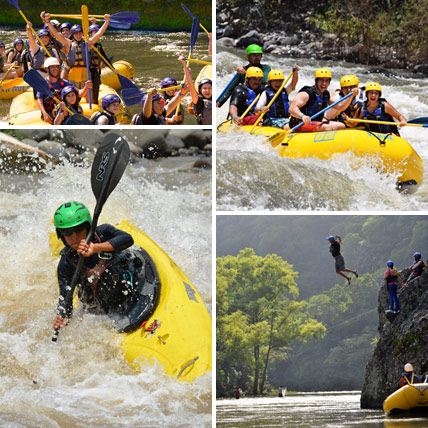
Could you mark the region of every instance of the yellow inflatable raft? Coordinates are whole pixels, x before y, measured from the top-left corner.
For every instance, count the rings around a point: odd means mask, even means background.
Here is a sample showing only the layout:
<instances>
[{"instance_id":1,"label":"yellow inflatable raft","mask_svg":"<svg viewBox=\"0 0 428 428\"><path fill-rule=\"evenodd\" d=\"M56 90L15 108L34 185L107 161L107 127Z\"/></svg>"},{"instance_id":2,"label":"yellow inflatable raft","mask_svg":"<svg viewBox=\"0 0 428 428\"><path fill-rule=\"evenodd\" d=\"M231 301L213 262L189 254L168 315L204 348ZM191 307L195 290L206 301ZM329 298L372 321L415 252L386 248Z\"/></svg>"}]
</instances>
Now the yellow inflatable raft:
<instances>
[{"instance_id":1,"label":"yellow inflatable raft","mask_svg":"<svg viewBox=\"0 0 428 428\"><path fill-rule=\"evenodd\" d=\"M353 163L356 167L360 166L363 160L381 172L388 174L398 174L397 181L399 186L417 185L421 184L423 177L423 161L410 144L403 138L393 135L373 133L364 130L346 129L345 130L321 132L284 134L282 142L275 147L281 157L286 157L291 159L312 157L320 159L331 159L346 153L352 154L355 159ZM219 133L227 133L236 128L249 132L253 126L235 127L228 121L221 124L217 129ZM253 135L264 135L268 137L276 135L280 130L276 128L257 126Z\"/></svg>"},{"instance_id":2,"label":"yellow inflatable raft","mask_svg":"<svg viewBox=\"0 0 428 428\"><path fill-rule=\"evenodd\" d=\"M0 86L0 99L10 99L14 98L18 95L28 90L30 86L21 78L10 79L4 80Z\"/></svg>"},{"instance_id":3,"label":"yellow inflatable raft","mask_svg":"<svg viewBox=\"0 0 428 428\"><path fill-rule=\"evenodd\" d=\"M41 117L41 113L37 106L36 102L34 99L33 91L31 90L16 97L12 102L9 113L9 125L49 125L48 123L43 121ZM92 109L89 108L89 104L87 103L85 98L82 99L80 105L82 106L84 115L90 118L93 113L97 111L103 111L101 104L103 97L111 93L118 95L115 90L103 84L100 86L99 101L98 105L92 105ZM121 121L123 123L127 123L127 117L123 105L116 117L117 121Z\"/></svg>"},{"instance_id":4,"label":"yellow inflatable raft","mask_svg":"<svg viewBox=\"0 0 428 428\"><path fill-rule=\"evenodd\" d=\"M194 85L196 89L197 92L199 93L198 87L201 80L207 78L211 80L212 80L212 65L205 65L201 70L198 75L195 81L194 80ZM188 106L188 111L190 114L194 114L192 101Z\"/></svg>"},{"instance_id":5,"label":"yellow inflatable raft","mask_svg":"<svg viewBox=\"0 0 428 428\"><path fill-rule=\"evenodd\" d=\"M394 411L404 411L419 408L425 408L428 410L428 383L418 383L416 384L406 385L396 391L386 398L383 405L384 412L388 414Z\"/></svg>"},{"instance_id":6,"label":"yellow inflatable raft","mask_svg":"<svg viewBox=\"0 0 428 428\"><path fill-rule=\"evenodd\" d=\"M133 332L119 334L124 339L121 344L125 358L136 371L144 371L144 364L153 364L158 363L166 374L191 383L197 376L201 376L212 369L212 323L210 315L198 292L187 277L162 249L143 232L125 220L116 227L131 234L136 245L142 247L150 256L155 264L160 282L160 294L154 311L142 325ZM58 256L63 243L57 239L56 234L50 233L50 240L54 255Z\"/></svg>"}]
</instances>

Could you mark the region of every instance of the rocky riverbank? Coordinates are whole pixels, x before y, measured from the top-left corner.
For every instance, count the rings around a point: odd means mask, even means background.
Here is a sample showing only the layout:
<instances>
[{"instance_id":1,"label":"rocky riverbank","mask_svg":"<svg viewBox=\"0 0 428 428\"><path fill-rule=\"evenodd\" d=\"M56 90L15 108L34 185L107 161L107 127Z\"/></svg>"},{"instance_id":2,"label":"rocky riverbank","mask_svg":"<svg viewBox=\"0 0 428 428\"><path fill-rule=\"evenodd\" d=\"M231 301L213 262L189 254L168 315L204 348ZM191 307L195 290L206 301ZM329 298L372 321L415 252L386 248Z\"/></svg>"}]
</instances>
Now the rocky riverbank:
<instances>
[{"instance_id":1,"label":"rocky riverbank","mask_svg":"<svg viewBox=\"0 0 428 428\"><path fill-rule=\"evenodd\" d=\"M259 1L244 7L236 7L228 1L220 0L217 4L217 44L221 46L243 48L252 43L261 44L264 52L287 57L312 59L322 61L344 61L374 66L387 69L405 69L421 77L428 76L428 64L423 61L421 52L415 51L409 57L408 52L400 51L390 47L380 46L375 50L370 49L361 42L350 45L336 34L323 32L318 29L313 18L314 12L310 10L304 2L292 14L281 7L274 8L268 18Z\"/></svg>"},{"instance_id":2,"label":"rocky riverbank","mask_svg":"<svg viewBox=\"0 0 428 428\"><path fill-rule=\"evenodd\" d=\"M40 129L22 130L13 131L16 136L0 133L0 170L17 172L29 170L36 171L65 162L70 162L78 165L83 163L94 154L99 144L104 138L106 133L115 131L73 129L63 130ZM211 131L187 129L168 130L120 130L119 134L127 138L131 151L131 161L136 162L141 158L154 159L162 157L186 155L198 157L193 166L200 168L211 168L212 136Z\"/></svg>"},{"instance_id":3,"label":"rocky riverbank","mask_svg":"<svg viewBox=\"0 0 428 428\"><path fill-rule=\"evenodd\" d=\"M426 345L428 341L428 315L427 311L428 301L428 269L425 269L421 276L412 281L405 289L399 290L400 314L384 313L389 307L389 297L385 286L381 287L378 300L378 308L379 322L378 329L380 337L366 367L361 397L361 407L374 409L381 408L384 400L397 389L397 384L406 363L411 363L418 375L428 372L428 351ZM404 281L410 274L410 270L406 269L400 273Z\"/></svg>"}]
</instances>

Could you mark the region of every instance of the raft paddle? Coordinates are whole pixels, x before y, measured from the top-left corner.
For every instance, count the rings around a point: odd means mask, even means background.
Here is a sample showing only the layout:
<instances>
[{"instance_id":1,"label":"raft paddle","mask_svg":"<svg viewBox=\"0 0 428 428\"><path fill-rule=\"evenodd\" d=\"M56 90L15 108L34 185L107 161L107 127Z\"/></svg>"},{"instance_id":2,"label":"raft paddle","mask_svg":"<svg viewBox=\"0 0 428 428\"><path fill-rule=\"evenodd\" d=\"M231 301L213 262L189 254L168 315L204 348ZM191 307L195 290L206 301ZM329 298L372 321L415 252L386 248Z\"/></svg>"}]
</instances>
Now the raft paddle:
<instances>
[{"instance_id":1,"label":"raft paddle","mask_svg":"<svg viewBox=\"0 0 428 428\"><path fill-rule=\"evenodd\" d=\"M140 16L139 12L121 12L114 14L110 15L110 19L118 23L122 23L137 24L140 20ZM76 14L52 14L49 16L54 17L71 18L80 20L82 17L82 15ZM94 18L98 20L104 20L104 15L89 15L89 18Z\"/></svg>"},{"instance_id":2,"label":"raft paddle","mask_svg":"<svg viewBox=\"0 0 428 428\"><path fill-rule=\"evenodd\" d=\"M96 153L91 170L91 184L92 190L96 199L96 204L93 216L91 228L86 238L87 243L91 242L94 235L102 208L108 197L115 188L120 180L124 172L129 161L130 153L129 145L124 138L114 133L107 134ZM84 255L79 255L79 259L70 284L67 295L64 302L64 316L68 313L72 306L74 293L80 273L83 267L84 259ZM56 342L59 336L60 328L54 330L52 341Z\"/></svg>"},{"instance_id":3,"label":"raft paddle","mask_svg":"<svg viewBox=\"0 0 428 428\"><path fill-rule=\"evenodd\" d=\"M61 101L57 97L53 95L48 83L39 73L39 72L33 69L30 69L25 73L23 78L25 82L26 82L38 92L42 93L45 97L52 97L58 105ZM79 118L74 118L79 121L79 124L86 125L92 125L91 121L86 117L78 113L74 112L67 107L66 108L67 112L71 115L76 116L82 116ZM72 122L67 124L73 124Z\"/></svg>"},{"instance_id":4,"label":"raft paddle","mask_svg":"<svg viewBox=\"0 0 428 428\"><path fill-rule=\"evenodd\" d=\"M125 105L130 106L140 103L144 95L145 95L152 92L148 91L150 92L142 92L137 88L124 88L121 94L124 101ZM183 85L178 85L176 86L168 87L166 88L158 89L157 92L165 92L171 90L181 89Z\"/></svg>"},{"instance_id":5,"label":"raft paddle","mask_svg":"<svg viewBox=\"0 0 428 428\"><path fill-rule=\"evenodd\" d=\"M284 130L280 131L276 134L273 135L267 139L274 147L280 144L283 140L285 136L288 136L293 132L304 124L303 120L302 122L297 125L290 130L288 131ZM353 96L353 92L350 92L349 94L341 98L332 104L323 109L312 116L311 115L310 120L312 120L325 112L339 103L352 96Z\"/></svg>"},{"instance_id":6,"label":"raft paddle","mask_svg":"<svg viewBox=\"0 0 428 428\"><path fill-rule=\"evenodd\" d=\"M195 18L195 17L191 11L182 3L181 2L181 6L184 11L193 19ZM209 35L209 33L205 27L199 22L200 27L204 30L207 35Z\"/></svg>"},{"instance_id":7,"label":"raft paddle","mask_svg":"<svg viewBox=\"0 0 428 428\"><path fill-rule=\"evenodd\" d=\"M412 119L407 122L407 124L411 123L418 124L428 124L428 117L420 117L418 118Z\"/></svg>"},{"instance_id":8,"label":"raft paddle","mask_svg":"<svg viewBox=\"0 0 428 428\"><path fill-rule=\"evenodd\" d=\"M237 77L239 73L235 73L235 74L226 86L221 93L217 98L216 101L216 103L218 103L220 99L226 91L231 85L235 78L237 78Z\"/></svg>"},{"instance_id":9,"label":"raft paddle","mask_svg":"<svg viewBox=\"0 0 428 428\"><path fill-rule=\"evenodd\" d=\"M28 20L20 8L18 0L7 0L10 4L16 8L23 18L28 25ZM42 46L48 56L50 57L52 56L47 48L42 42L37 33L32 26L30 28L34 35L36 37L40 44L40 46Z\"/></svg>"},{"instance_id":10,"label":"raft paddle","mask_svg":"<svg viewBox=\"0 0 428 428\"><path fill-rule=\"evenodd\" d=\"M7 71L4 75L2 79L0 80L0 84L4 83L3 82L6 78L10 71L14 68L20 68L20 67L16 65L12 65Z\"/></svg>"},{"instance_id":11,"label":"raft paddle","mask_svg":"<svg viewBox=\"0 0 428 428\"><path fill-rule=\"evenodd\" d=\"M130 28L131 27L131 23L123 21L111 20L110 19L109 25L110 27L118 29L122 29L126 30ZM67 19L73 19L80 20L82 19L81 15L65 15L51 14L52 17L63 17ZM101 22L105 22L105 19L96 19L96 21Z\"/></svg>"},{"instance_id":12,"label":"raft paddle","mask_svg":"<svg viewBox=\"0 0 428 428\"><path fill-rule=\"evenodd\" d=\"M248 113L254 105L258 100L259 99L261 94L258 94L253 101L244 112L241 116L240 119L242 120ZM230 130L230 128L236 128L241 129L241 125L236 124L233 120L230 120L227 129L223 131L219 131L219 132L224 133L228 133ZM227 122L227 119L226 121L220 124L217 128L218 131L220 127L220 126Z\"/></svg>"},{"instance_id":13,"label":"raft paddle","mask_svg":"<svg viewBox=\"0 0 428 428\"><path fill-rule=\"evenodd\" d=\"M89 34L89 27L88 8L85 4L81 6L82 22L82 26L85 43L84 45L85 51L86 62L87 76L87 80L91 80L90 70L89 57L89 50L88 46ZM92 109L92 93L91 89L88 89L88 94L89 108Z\"/></svg>"},{"instance_id":14,"label":"raft paddle","mask_svg":"<svg viewBox=\"0 0 428 428\"><path fill-rule=\"evenodd\" d=\"M267 111L263 111L259 116L257 120L254 124L250 131L250 134L252 134L254 130L265 114L270 108L287 83L292 76L294 72L293 70L289 75L287 79L284 79L284 80L280 87L271 100L266 107L267 107Z\"/></svg>"},{"instance_id":15,"label":"raft paddle","mask_svg":"<svg viewBox=\"0 0 428 428\"><path fill-rule=\"evenodd\" d=\"M207 65L212 65L212 62L203 61L190 58L184 58L184 60L191 62Z\"/></svg>"},{"instance_id":16,"label":"raft paddle","mask_svg":"<svg viewBox=\"0 0 428 428\"><path fill-rule=\"evenodd\" d=\"M391 125L400 126L400 122L396 122L380 121L372 120L356 119L352 118L348 118L347 120L352 122L356 122L376 124L380 124ZM422 127L427 128L428 128L428 123L426 124L419 124L407 122L406 126Z\"/></svg>"}]
</instances>

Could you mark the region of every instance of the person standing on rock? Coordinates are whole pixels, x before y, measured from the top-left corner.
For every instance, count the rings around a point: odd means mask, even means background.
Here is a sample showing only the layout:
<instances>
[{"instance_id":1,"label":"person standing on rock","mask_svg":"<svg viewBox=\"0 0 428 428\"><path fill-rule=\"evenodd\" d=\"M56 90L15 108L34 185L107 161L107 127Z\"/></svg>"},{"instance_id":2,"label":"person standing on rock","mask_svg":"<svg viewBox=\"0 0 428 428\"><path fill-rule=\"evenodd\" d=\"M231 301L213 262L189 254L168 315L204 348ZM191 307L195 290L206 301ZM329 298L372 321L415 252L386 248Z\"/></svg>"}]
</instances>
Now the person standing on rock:
<instances>
[{"instance_id":1,"label":"person standing on rock","mask_svg":"<svg viewBox=\"0 0 428 428\"><path fill-rule=\"evenodd\" d=\"M390 308L385 312L389 313L393 313L397 314L400 312L399 305L399 301L397 293L397 280L404 286L404 283L398 271L394 266L394 262L390 260L386 262L388 268L384 275L384 279L386 283L389 295L390 301Z\"/></svg>"},{"instance_id":2,"label":"person standing on rock","mask_svg":"<svg viewBox=\"0 0 428 428\"><path fill-rule=\"evenodd\" d=\"M341 238L338 234L336 237L332 236L326 237L330 244L330 248L329 250L335 260L335 265L336 273L343 277L347 280L349 285L351 284L351 278L343 272L349 272L354 274L358 279L358 275L357 271L345 268L345 264L344 259L340 252L340 246L342 243Z\"/></svg>"},{"instance_id":3,"label":"person standing on rock","mask_svg":"<svg viewBox=\"0 0 428 428\"><path fill-rule=\"evenodd\" d=\"M421 383L422 381L419 376L416 375L414 371L413 365L409 363L406 363L404 367L404 373L402 373L401 377L399 380L398 385L398 389L408 384Z\"/></svg>"},{"instance_id":4,"label":"person standing on rock","mask_svg":"<svg viewBox=\"0 0 428 428\"><path fill-rule=\"evenodd\" d=\"M417 252L413 253L414 261L410 267L409 268L412 272L408 278L407 279L403 287L403 288L407 287L408 283L415 278L421 275L424 268L425 268L425 264L422 259L421 257L421 253Z\"/></svg>"},{"instance_id":5,"label":"person standing on rock","mask_svg":"<svg viewBox=\"0 0 428 428\"><path fill-rule=\"evenodd\" d=\"M234 77L231 81L227 88L217 102L215 107L220 107L231 97L232 93L236 87L240 84L244 84L246 77L246 71L251 67L256 67L260 69L263 73L262 84L266 84L271 67L265 64L261 64L261 60L263 53L262 49L259 45L255 44L250 44L246 49L246 55L249 63L244 66L240 66L237 68L237 72Z\"/></svg>"}]
</instances>

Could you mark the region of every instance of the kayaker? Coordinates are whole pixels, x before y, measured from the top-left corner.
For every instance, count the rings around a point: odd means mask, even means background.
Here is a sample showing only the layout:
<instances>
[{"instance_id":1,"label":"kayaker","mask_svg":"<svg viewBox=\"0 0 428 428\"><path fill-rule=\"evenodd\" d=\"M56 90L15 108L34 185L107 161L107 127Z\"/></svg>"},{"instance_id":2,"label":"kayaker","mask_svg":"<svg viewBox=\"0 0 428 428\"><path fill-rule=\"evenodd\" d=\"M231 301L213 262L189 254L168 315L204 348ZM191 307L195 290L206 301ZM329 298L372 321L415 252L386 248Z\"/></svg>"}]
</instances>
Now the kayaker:
<instances>
[{"instance_id":1,"label":"kayaker","mask_svg":"<svg viewBox=\"0 0 428 428\"><path fill-rule=\"evenodd\" d=\"M188 85L193 105L193 109L198 125L212 125L212 80L207 78L201 79L198 84L198 91L196 91L192 77L191 71L186 62L183 56L179 56L179 61L182 63L187 85Z\"/></svg>"},{"instance_id":2,"label":"kayaker","mask_svg":"<svg viewBox=\"0 0 428 428\"><path fill-rule=\"evenodd\" d=\"M262 84L264 85L267 81L269 72L271 71L271 67L265 64L261 64L263 52L262 48L256 44L252 44L246 47L246 55L248 60L248 64L244 66L239 66L237 69L237 73L230 83L229 87L225 91L216 104L216 107L221 107L229 98L232 94L237 85L245 83L245 78L246 72L249 67L256 67L261 69L263 73Z\"/></svg>"},{"instance_id":3,"label":"kayaker","mask_svg":"<svg viewBox=\"0 0 428 428\"><path fill-rule=\"evenodd\" d=\"M290 102L288 96L295 89L298 79L298 74L299 68L296 64L293 68L293 75L290 83L282 89L281 93L277 96L274 102L269 109L267 107L283 83L285 76L281 70L271 70L268 75L267 85L261 94L260 98L256 104L255 113L260 114L266 112L263 118L263 126L268 126L283 129L289 129L288 125L289 119L289 108Z\"/></svg>"},{"instance_id":4,"label":"kayaker","mask_svg":"<svg viewBox=\"0 0 428 428\"><path fill-rule=\"evenodd\" d=\"M399 121L399 126L405 126L407 123L406 118L400 113L385 98L381 98L382 93L382 89L379 83L375 82L366 83L365 90L365 94L367 99L358 110L354 118L377 121L381 121L394 122L394 118ZM397 125L373 124L363 123L364 126L367 131L382 133L391 133L399 136ZM357 126L358 122L354 122L353 126Z\"/></svg>"},{"instance_id":5,"label":"kayaker","mask_svg":"<svg viewBox=\"0 0 428 428\"><path fill-rule=\"evenodd\" d=\"M57 111L54 122L54 125L60 125L64 123L68 118L69 114L65 107L67 107L72 111L76 113L83 114L83 108L79 105L80 99L78 90L72 85L68 85L62 89L61 93L61 97L62 101L58 106Z\"/></svg>"},{"instance_id":6,"label":"kayaker","mask_svg":"<svg viewBox=\"0 0 428 428\"><path fill-rule=\"evenodd\" d=\"M72 85L69 81L59 77L60 71L60 64L57 58L47 58L44 63L44 68L47 72L47 81L52 92L52 94L61 100L61 91L67 86ZM36 92L36 102L38 107L41 111L42 117L45 122L52 124L54 123L54 110L56 103L52 97L46 97L43 93ZM79 97L81 98L86 95L87 91L91 86L91 82L89 80L79 92Z\"/></svg>"},{"instance_id":7,"label":"kayaker","mask_svg":"<svg viewBox=\"0 0 428 428\"><path fill-rule=\"evenodd\" d=\"M31 22L27 22L27 31L32 59L32 68L38 71L44 77L46 77L44 66L45 59L50 58L56 58L59 62L59 55L57 51L53 48L49 46L51 34L48 30L44 29L37 32L39 38L44 46L45 47L40 46L38 41L36 41L31 30L32 24ZM47 54L45 48L49 52L50 56Z\"/></svg>"},{"instance_id":8,"label":"kayaker","mask_svg":"<svg viewBox=\"0 0 428 428\"><path fill-rule=\"evenodd\" d=\"M425 267L425 263L423 261L421 257L421 253L417 252L413 253L414 260L412 264L408 269L412 271L410 275L407 279L403 287L403 288L407 287L408 283L412 280L421 275Z\"/></svg>"},{"instance_id":9,"label":"kayaker","mask_svg":"<svg viewBox=\"0 0 428 428\"><path fill-rule=\"evenodd\" d=\"M388 313L393 313L397 314L400 312L399 305L399 301L397 293L397 284L398 280L403 286L404 284L398 271L394 266L394 262L390 260L386 263L387 265L387 269L384 275L384 279L389 293L390 305L388 310L385 311Z\"/></svg>"},{"instance_id":10,"label":"kayaker","mask_svg":"<svg viewBox=\"0 0 428 428\"><path fill-rule=\"evenodd\" d=\"M95 112L91 118L92 123L95 125L116 125L116 119L115 115L120 111L121 100L119 96L115 94L109 94L104 96L102 100L102 104L103 112Z\"/></svg>"},{"instance_id":11,"label":"kayaker","mask_svg":"<svg viewBox=\"0 0 428 428\"><path fill-rule=\"evenodd\" d=\"M182 89L176 95L165 109L165 102L161 96L157 92L156 88L149 89L148 93L144 95L141 102L143 109L141 113L136 115L132 118L131 125L165 125L166 121L165 119L177 106L188 91L187 85L183 85Z\"/></svg>"},{"instance_id":12,"label":"kayaker","mask_svg":"<svg viewBox=\"0 0 428 428\"><path fill-rule=\"evenodd\" d=\"M56 329L66 325L72 313L72 308L66 309L63 305L80 255L84 256L83 269L79 277L79 299L89 308L108 312L117 299L119 304L125 299L126 294L132 292L128 288L128 282L125 277L127 266L123 268L123 275L118 275L116 280L112 274L100 280L107 267L129 247L134 243L131 235L108 224L101 225L96 228L94 236L94 242L86 243L86 238L92 223L92 219L86 206L79 202L71 201L63 204L57 209L54 215L54 223L57 235L65 245L64 249L60 252L61 257L58 265L57 272L59 287L59 300L56 319L52 328Z\"/></svg>"},{"instance_id":13,"label":"kayaker","mask_svg":"<svg viewBox=\"0 0 428 428\"><path fill-rule=\"evenodd\" d=\"M82 25L73 25L70 30L72 40L64 37L54 27L50 21L50 14L42 11L41 16L48 25L53 36L68 49L67 58L67 63L70 69L71 74L75 68L71 81L76 88L82 88L87 80L86 57L84 47L84 37ZM101 37L107 29L110 21L110 15L106 14L104 16L105 21L101 28L98 30L94 36L88 38L88 49L91 50L91 48Z\"/></svg>"},{"instance_id":14,"label":"kayaker","mask_svg":"<svg viewBox=\"0 0 428 428\"><path fill-rule=\"evenodd\" d=\"M347 118L354 118L359 107L361 107L365 99L364 91L359 89L359 80L357 76L353 75L343 75L340 80L340 89L337 89L331 96L331 100L333 103L346 96L356 88L358 89L358 93L347 99L333 107L325 112L324 117L330 120L335 120L344 123L345 127L349 127L353 126L346 123Z\"/></svg>"},{"instance_id":15,"label":"kayaker","mask_svg":"<svg viewBox=\"0 0 428 428\"><path fill-rule=\"evenodd\" d=\"M13 48L7 52L7 63L12 66L16 66L15 71L17 77L22 77L24 72L22 68L23 63L24 43L25 42L19 38L14 40L13 44ZM12 71L8 74L8 78L11 75Z\"/></svg>"},{"instance_id":16,"label":"kayaker","mask_svg":"<svg viewBox=\"0 0 428 428\"><path fill-rule=\"evenodd\" d=\"M406 363L404 367L404 371L401 376L398 383L398 389L406 385L410 384L421 383L422 381L420 377L416 375L413 367L411 363Z\"/></svg>"},{"instance_id":17,"label":"kayaker","mask_svg":"<svg viewBox=\"0 0 428 428\"><path fill-rule=\"evenodd\" d=\"M336 273L343 277L347 280L349 285L351 284L351 278L343 273L345 272L349 272L354 274L358 279L358 275L357 271L346 268L345 265L344 259L340 252L340 245L343 243L340 236L338 234L336 237L332 236L327 237L327 239L330 244L329 250L331 254L335 260L335 265Z\"/></svg>"},{"instance_id":18,"label":"kayaker","mask_svg":"<svg viewBox=\"0 0 428 428\"><path fill-rule=\"evenodd\" d=\"M345 124L335 121L331 121L326 118L320 117L312 121L311 117L333 103L333 101L328 90L332 77L331 71L326 68L320 68L315 71L315 85L311 86L304 86L293 99L289 109L291 115L289 125L291 129L302 122L305 123L297 129L296 132L311 132L326 131L344 129ZM358 95L358 89L353 89L354 93Z\"/></svg>"},{"instance_id":19,"label":"kayaker","mask_svg":"<svg viewBox=\"0 0 428 428\"><path fill-rule=\"evenodd\" d=\"M249 67L246 72L245 80L244 84L240 84L234 89L230 100L229 115L234 123L240 125L251 125L255 123L259 116L255 114L255 104L244 118L240 119L243 114L253 102L262 89L262 84L263 72L257 67Z\"/></svg>"},{"instance_id":20,"label":"kayaker","mask_svg":"<svg viewBox=\"0 0 428 428\"><path fill-rule=\"evenodd\" d=\"M179 124L183 124L183 120L184 110L180 104L179 113L175 115L176 109L171 112L166 118L166 124L170 124L172 125ZM169 87L177 86L178 84L174 77L169 76L164 78L161 82L161 89ZM163 92L161 96L163 97L166 107L170 101L174 98L177 93L177 89L174 89L169 91Z\"/></svg>"}]
</instances>

